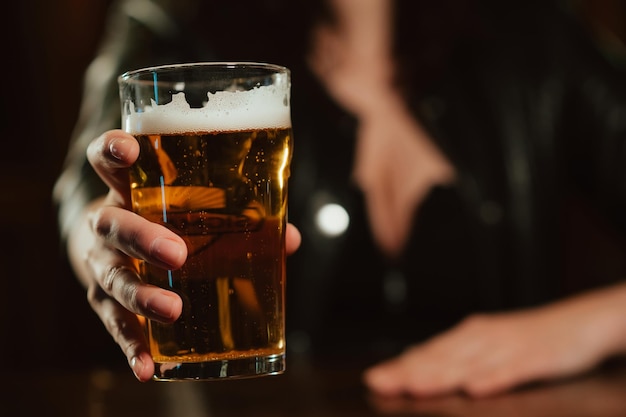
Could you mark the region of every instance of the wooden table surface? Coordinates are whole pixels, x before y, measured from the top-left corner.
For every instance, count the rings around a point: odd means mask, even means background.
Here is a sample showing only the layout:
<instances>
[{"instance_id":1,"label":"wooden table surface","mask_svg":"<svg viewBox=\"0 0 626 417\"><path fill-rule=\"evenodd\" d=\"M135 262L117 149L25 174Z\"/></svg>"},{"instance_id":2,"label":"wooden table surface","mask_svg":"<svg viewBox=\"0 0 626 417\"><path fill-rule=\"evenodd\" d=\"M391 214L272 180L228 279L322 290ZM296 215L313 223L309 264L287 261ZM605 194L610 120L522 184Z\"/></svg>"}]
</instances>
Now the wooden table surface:
<instances>
[{"instance_id":1,"label":"wooden table surface","mask_svg":"<svg viewBox=\"0 0 626 417\"><path fill-rule=\"evenodd\" d=\"M5 388L0 390L0 416L13 417L27 416L98 417L158 417L301 416L312 417L357 416L492 417L616 417L626 416L626 366L619 364L582 376L562 381L531 386L498 396L476 400L460 395L452 395L432 399L378 398L370 394L360 382L360 367L344 365L333 367L302 361L292 362L284 375L250 379L209 382L151 382L142 384L136 381L129 370L115 370L95 369L87 371L3 374Z\"/></svg>"}]
</instances>

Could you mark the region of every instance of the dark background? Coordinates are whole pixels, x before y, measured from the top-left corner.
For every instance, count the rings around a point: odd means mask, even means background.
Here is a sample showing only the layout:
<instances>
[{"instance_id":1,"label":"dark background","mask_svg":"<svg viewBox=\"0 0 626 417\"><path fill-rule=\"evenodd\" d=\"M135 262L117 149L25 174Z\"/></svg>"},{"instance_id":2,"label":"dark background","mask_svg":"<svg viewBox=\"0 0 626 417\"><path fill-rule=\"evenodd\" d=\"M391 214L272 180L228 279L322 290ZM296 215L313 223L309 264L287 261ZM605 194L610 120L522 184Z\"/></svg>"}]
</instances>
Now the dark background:
<instances>
[{"instance_id":1,"label":"dark background","mask_svg":"<svg viewBox=\"0 0 626 417\"><path fill-rule=\"evenodd\" d=\"M118 358L117 354L99 355L101 349L109 352L115 348L103 331L103 327L89 308L83 291L72 276L59 245L55 213L51 200L52 186L60 169L72 128L77 116L83 72L93 56L110 0L34 0L4 2L2 30L2 94L0 150L0 234L3 243L0 252L0 356L4 368L39 369L43 367L73 367L96 363L100 355Z\"/></svg>"}]
</instances>

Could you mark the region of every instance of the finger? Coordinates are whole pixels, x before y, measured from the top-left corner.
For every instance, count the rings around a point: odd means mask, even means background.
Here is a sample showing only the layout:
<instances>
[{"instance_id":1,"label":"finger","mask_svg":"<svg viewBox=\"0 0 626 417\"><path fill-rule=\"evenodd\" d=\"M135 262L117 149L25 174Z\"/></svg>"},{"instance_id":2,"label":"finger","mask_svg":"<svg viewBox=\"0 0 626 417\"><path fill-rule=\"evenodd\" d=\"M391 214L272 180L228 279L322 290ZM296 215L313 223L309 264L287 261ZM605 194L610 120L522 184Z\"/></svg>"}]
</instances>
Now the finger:
<instances>
[{"instance_id":1,"label":"finger","mask_svg":"<svg viewBox=\"0 0 626 417\"><path fill-rule=\"evenodd\" d=\"M400 356L401 362L400 366L406 369L405 377L402 382L404 391L418 397L434 397L459 391L465 386L466 382L490 367L497 366L499 358L495 356L482 330L487 319L478 316L471 320L466 319L449 330L435 336L424 343L408 349Z\"/></svg>"},{"instance_id":2,"label":"finger","mask_svg":"<svg viewBox=\"0 0 626 417\"><path fill-rule=\"evenodd\" d=\"M472 371L471 378L467 378L463 385L463 391L472 397L480 398L481 397L492 396L512 389L515 387L529 382L543 379L549 375L554 374L551 370L543 366L542 352L534 353L530 351L518 350L511 348L504 352L495 352L493 360L485 359Z\"/></svg>"},{"instance_id":3,"label":"finger","mask_svg":"<svg viewBox=\"0 0 626 417\"><path fill-rule=\"evenodd\" d=\"M366 370L363 375L363 379L366 386L375 393L384 396L397 396L403 394L406 382L407 374L408 370L403 365L400 359L396 358L377 365Z\"/></svg>"},{"instance_id":4,"label":"finger","mask_svg":"<svg viewBox=\"0 0 626 417\"><path fill-rule=\"evenodd\" d=\"M437 364L428 364L420 366L411 365L404 360L399 359L371 369L366 372L365 377L365 383L370 389L380 395L387 396L401 396L405 394L420 398L433 397L449 393L455 391L455 385L448 382L446 378L442 378L441 374L432 368Z\"/></svg>"},{"instance_id":5,"label":"finger","mask_svg":"<svg viewBox=\"0 0 626 417\"><path fill-rule=\"evenodd\" d=\"M418 397L431 397L451 393L458 390L465 380L473 362L472 356L462 347L452 350L447 342L449 338L444 334L424 344L415 346L408 349L398 357L369 369L365 375L366 383L373 391L386 395L399 395L405 393Z\"/></svg>"},{"instance_id":6,"label":"finger","mask_svg":"<svg viewBox=\"0 0 626 417\"><path fill-rule=\"evenodd\" d=\"M99 262L94 262L94 269L97 282L96 286L132 313L138 314L153 320L165 322L172 322L176 320L182 311L182 301L177 294L155 286L143 283L132 265L125 265L127 257L120 259L120 252L104 251L99 251Z\"/></svg>"},{"instance_id":7,"label":"finger","mask_svg":"<svg viewBox=\"0 0 626 417\"><path fill-rule=\"evenodd\" d=\"M298 229L292 224L288 222L286 230L286 251L287 255L293 254L299 247L301 243L301 235Z\"/></svg>"},{"instance_id":8,"label":"finger","mask_svg":"<svg viewBox=\"0 0 626 417\"><path fill-rule=\"evenodd\" d=\"M476 398L482 398L502 393L528 381L522 374L517 374L506 369L501 368L497 369L492 369L480 375L475 375L463 384L463 391L471 397Z\"/></svg>"},{"instance_id":9,"label":"finger","mask_svg":"<svg viewBox=\"0 0 626 417\"><path fill-rule=\"evenodd\" d=\"M180 238L160 225L154 224L129 211L114 207L106 207L93 214L96 224L120 222L121 231L111 230L103 226L90 226L103 235L94 236L93 246L85 253L83 263L88 266L90 279L94 279L99 287L131 312L156 320L168 322L174 321L179 315L182 309L182 302L179 296L174 293L142 282L137 272L134 258L143 259L156 263L155 258L164 259L174 259L173 262L158 262L166 268L172 268L183 264L186 247ZM151 236L141 237L144 233L163 234L177 240L173 255L167 255L158 244L150 241ZM124 237L125 232L137 237L136 242L131 238ZM88 289L95 285L92 281L87 281ZM156 248L157 255L150 254ZM154 239L168 239L160 237ZM130 222L125 218L131 218Z\"/></svg>"},{"instance_id":10,"label":"finger","mask_svg":"<svg viewBox=\"0 0 626 417\"><path fill-rule=\"evenodd\" d=\"M88 299L91 306L115 341L120 347L127 359L129 364L137 379L143 382L151 379L154 373L154 364L151 357L143 328L137 316L123 307L97 286L92 286L88 292Z\"/></svg>"},{"instance_id":11,"label":"finger","mask_svg":"<svg viewBox=\"0 0 626 417\"><path fill-rule=\"evenodd\" d=\"M90 222L95 234L103 239L107 245L118 249L127 255L147 262L164 269L177 269L181 267L187 258L187 246L180 236L161 225L152 222L130 211L116 207L102 207L91 215Z\"/></svg>"},{"instance_id":12,"label":"finger","mask_svg":"<svg viewBox=\"0 0 626 417\"><path fill-rule=\"evenodd\" d=\"M133 136L121 130L112 130L106 132L89 144L87 151L87 157L89 162L100 177L122 201L124 206L128 207L130 203L130 194L128 173L128 169L136 160L139 154L139 145Z\"/></svg>"}]
</instances>

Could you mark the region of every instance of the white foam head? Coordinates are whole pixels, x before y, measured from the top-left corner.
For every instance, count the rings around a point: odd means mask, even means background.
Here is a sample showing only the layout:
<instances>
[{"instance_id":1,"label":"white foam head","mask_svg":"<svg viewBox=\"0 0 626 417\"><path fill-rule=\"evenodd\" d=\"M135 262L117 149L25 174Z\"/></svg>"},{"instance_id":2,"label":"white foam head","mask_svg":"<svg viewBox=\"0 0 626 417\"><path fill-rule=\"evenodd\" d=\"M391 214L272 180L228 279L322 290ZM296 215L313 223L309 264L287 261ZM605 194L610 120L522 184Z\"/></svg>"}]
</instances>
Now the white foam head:
<instances>
[{"instance_id":1,"label":"white foam head","mask_svg":"<svg viewBox=\"0 0 626 417\"><path fill-rule=\"evenodd\" d=\"M284 88L280 88L273 86L264 86L245 91L220 91L206 94L208 99L202 108L191 108L182 92L173 94L171 103L158 105L153 101L151 106L145 106L141 112L137 112L133 103L129 103L122 118L122 128L127 132L133 134L169 134L189 132L205 132L228 131L273 128L278 127L291 127L289 98Z\"/></svg>"}]
</instances>

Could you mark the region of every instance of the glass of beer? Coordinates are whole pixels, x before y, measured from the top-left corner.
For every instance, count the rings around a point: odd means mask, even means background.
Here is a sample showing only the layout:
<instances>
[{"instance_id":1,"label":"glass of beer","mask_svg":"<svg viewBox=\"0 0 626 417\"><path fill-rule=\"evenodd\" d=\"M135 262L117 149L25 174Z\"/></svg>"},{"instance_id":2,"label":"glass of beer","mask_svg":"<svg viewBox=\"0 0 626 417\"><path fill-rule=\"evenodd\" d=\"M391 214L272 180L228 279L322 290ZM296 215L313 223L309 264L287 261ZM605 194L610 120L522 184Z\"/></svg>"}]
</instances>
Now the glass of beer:
<instances>
[{"instance_id":1,"label":"glass of beer","mask_svg":"<svg viewBox=\"0 0 626 417\"><path fill-rule=\"evenodd\" d=\"M235 63L193 63L152 67L124 73L119 78L123 129L134 136L140 144L140 155L130 170L132 206L134 212L177 233L187 243L188 259L179 270L165 270L137 260L139 273L145 282L176 292L183 299L183 312L172 325L146 319L145 328L155 366L154 380L200 380L280 374L285 370L285 237L288 181L293 142L290 112L290 73L287 68L272 64L239 62Z\"/></svg>"}]
</instances>

